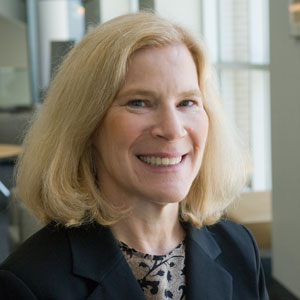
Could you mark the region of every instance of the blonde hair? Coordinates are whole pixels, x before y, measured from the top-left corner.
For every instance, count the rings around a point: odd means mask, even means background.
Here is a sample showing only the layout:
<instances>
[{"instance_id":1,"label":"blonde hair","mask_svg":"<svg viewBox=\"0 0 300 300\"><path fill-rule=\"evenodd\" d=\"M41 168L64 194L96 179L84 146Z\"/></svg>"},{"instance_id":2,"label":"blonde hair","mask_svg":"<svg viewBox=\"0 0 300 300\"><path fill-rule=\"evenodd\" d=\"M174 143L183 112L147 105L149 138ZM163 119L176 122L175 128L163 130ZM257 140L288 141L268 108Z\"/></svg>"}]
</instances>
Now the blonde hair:
<instances>
[{"instance_id":1,"label":"blonde hair","mask_svg":"<svg viewBox=\"0 0 300 300\"><path fill-rule=\"evenodd\" d=\"M204 48L199 41L183 28L177 24L153 14L144 12L118 17L99 26L89 33L83 39L67 56L50 86L42 106L26 136L23 147L24 150L18 162L17 181L18 192L28 208L44 223L54 221L68 226L72 225L76 226L86 222L98 221L101 225L109 225L118 221L126 212L119 209L103 199L97 183L91 140L124 81L129 60L135 51L148 47L160 47L173 44L185 44L192 54L198 71L199 85L204 97L204 104L209 120L209 131L202 166L187 196L180 204L180 220L193 223L197 227L216 222L224 210L245 184L248 173L248 165L241 147L223 112L213 81L211 69L204 52Z\"/></svg>"}]
</instances>

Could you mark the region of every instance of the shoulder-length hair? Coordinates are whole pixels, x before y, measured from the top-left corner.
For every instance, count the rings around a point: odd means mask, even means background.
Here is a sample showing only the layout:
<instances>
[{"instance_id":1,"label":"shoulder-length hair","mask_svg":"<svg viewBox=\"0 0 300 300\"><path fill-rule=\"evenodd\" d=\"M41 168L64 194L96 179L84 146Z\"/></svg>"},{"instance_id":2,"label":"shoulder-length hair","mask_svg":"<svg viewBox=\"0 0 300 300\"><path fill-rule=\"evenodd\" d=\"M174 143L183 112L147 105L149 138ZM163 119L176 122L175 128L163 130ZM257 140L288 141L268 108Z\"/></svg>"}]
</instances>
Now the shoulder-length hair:
<instances>
[{"instance_id":1,"label":"shoulder-length hair","mask_svg":"<svg viewBox=\"0 0 300 300\"><path fill-rule=\"evenodd\" d=\"M95 133L123 83L130 58L137 50L148 47L162 47L175 44L185 44L193 56L198 72L199 86L203 96L204 106L209 119L209 131L202 166L186 198L180 202L180 219L185 222L190 222L199 227L216 222L230 202L234 199L246 182L248 173L248 164L241 146L237 138L225 117L213 81L211 68L206 57L202 43L184 28L177 24L151 13L146 12L121 16L102 24L86 35L80 43L72 49L62 64L49 88L43 104L36 116L25 138L22 154L18 162L17 177L17 186L19 194L27 206L38 219L46 224L52 221L69 226L77 226L83 223L96 221L104 225L116 223L128 210L115 207L101 196L101 191L97 184L97 176L93 154L92 137Z\"/></svg>"}]
</instances>

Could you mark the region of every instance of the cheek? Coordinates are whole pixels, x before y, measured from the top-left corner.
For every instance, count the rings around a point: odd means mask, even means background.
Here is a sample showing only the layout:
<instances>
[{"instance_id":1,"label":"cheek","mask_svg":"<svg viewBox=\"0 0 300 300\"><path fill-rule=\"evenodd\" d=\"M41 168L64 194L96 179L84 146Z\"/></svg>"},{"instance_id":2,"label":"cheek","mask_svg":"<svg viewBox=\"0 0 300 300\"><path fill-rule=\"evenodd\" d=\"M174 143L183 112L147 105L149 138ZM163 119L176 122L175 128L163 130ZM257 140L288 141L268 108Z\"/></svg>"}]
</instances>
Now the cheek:
<instances>
[{"instance_id":1,"label":"cheek","mask_svg":"<svg viewBox=\"0 0 300 300\"><path fill-rule=\"evenodd\" d=\"M112 153L119 152L126 149L129 149L130 147L143 131L144 126L143 121L139 118L135 118L135 116L130 116L125 112L120 113L112 113L107 116L104 121L99 132L99 140L102 146L100 147L105 147L107 151Z\"/></svg>"},{"instance_id":2,"label":"cheek","mask_svg":"<svg viewBox=\"0 0 300 300\"><path fill-rule=\"evenodd\" d=\"M209 123L207 115L204 111L199 117L199 115L191 117L189 120L189 128L193 139L196 146L197 147L201 148L201 150L203 150L205 146L207 138L208 133Z\"/></svg>"}]
</instances>

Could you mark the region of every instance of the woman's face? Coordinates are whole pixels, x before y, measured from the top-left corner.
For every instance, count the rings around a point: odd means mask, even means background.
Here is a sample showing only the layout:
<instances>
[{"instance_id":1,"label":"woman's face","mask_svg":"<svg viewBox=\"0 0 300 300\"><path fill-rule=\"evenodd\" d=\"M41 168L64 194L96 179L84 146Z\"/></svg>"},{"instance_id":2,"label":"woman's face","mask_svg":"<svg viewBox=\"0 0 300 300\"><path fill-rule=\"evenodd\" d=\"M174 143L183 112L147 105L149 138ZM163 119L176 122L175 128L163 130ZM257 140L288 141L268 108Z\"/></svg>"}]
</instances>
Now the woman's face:
<instances>
[{"instance_id":1,"label":"woman's face","mask_svg":"<svg viewBox=\"0 0 300 300\"><path fill-rule=\"evenodd\" d=\"M191 55L185 45L174 45L161 48L151 48L139 50L132 56L125 82L109 110L94 140L96 151L98 174L100 188L106 197L115 203L133 201L145 201L160 204L175 203L181 201L187 194L200 168L208 131L208 118L203 106L201 95L198 84L197 70Z\"/></svg>"}]
</instances>

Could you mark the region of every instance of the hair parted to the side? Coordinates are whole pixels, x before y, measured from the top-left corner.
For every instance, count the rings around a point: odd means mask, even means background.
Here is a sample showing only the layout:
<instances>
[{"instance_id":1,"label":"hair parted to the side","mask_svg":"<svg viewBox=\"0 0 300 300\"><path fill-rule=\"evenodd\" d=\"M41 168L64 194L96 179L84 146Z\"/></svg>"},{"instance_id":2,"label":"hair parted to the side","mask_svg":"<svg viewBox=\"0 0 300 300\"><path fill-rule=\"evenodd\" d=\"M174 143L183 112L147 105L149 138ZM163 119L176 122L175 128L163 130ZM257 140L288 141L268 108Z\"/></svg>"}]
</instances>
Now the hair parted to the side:
<instances>
[{"instance_id":1,"label":"hair parted to the side","mask_svg":"<svg viewBox=\"0 0 300 300\"><path fill-rule=\"evenodd\" d=\"M204 52L204 48L200 41L179 25L152 13L145 12L121 16L102 24L86 35L83 39L69 54L61 66L50 86L42 106L25 138L23 152L18 161L17 178L17 187L21 198L36 217L45 224L53 221L68 226L91 222L95 220L104 225L114 224L129 211L115 207L101 196L101 191L97 184L97 177L102 173L96 174L91 140L93 135L99 127L106 113L123 83L130 58L135 51L148 47L161 47L168 45L181 43L185 44L193 56L198 72L199 86L203 96L204 106L209 119L209 132L201 169L193 183L188 195L180 204L180 220L193 223L196 227L217 222L223 211L239 192L246 182L249 168L247 157L223 112L213 81L211 69Z\"/></svg>"}]
</instances>

